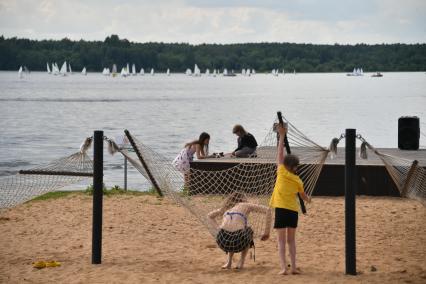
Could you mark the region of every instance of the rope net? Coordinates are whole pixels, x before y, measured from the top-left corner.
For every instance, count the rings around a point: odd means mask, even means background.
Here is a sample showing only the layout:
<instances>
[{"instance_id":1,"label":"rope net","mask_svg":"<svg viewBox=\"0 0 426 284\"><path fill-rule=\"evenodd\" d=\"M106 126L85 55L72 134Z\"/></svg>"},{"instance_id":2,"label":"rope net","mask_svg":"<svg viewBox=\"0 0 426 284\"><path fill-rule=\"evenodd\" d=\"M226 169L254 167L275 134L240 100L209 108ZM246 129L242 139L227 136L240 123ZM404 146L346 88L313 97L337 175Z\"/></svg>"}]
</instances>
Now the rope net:
<instances>
[{"instance_id":1,"label":"rope net","mask_svg":"<svg viewBox=\"0 0 426 284\"><path fill-rule=\"evenodd\" d=\"M43 166L39 166L29 170L21 171L17 174L12 176L8 176L0 178L0 209L12 207L32 199L38 196L79 182L92 175L93 171L93 162L85 152L78 152L69 156L55 160Z\"/></svg>"},{"instance_id":2,"label":"rope net","mask_svg":"<svg viewBox=\"0 0 426 284\"><path fill-rule=\"evenodd\" d=\"M234 158L206 159L205 162L231 162L230 168L222 170L203 170L192 168L186 174L176 170L171 161L140 141L126 130L126 138L132 146L134 152L119 148L113 141L109 140L109 148L111 153L118 151L146 178L150 181L160 196L164 196L183 206L205 226L212 236L217 237L218 244L226 251L238 251L238 247L242 241L261 236L270 230L270 211L268 204L275 184L276 174L277 134L272 127L258 149L256 156L248 158ZM289 126L287 134L289 143L292 147L292 153L299 156L301 164L299 171L299 175L304 182L306 193L311 196L329 150L318 145L303 134L293 125L287 122ZM243 203L253 205L245 217L235 216L229 218L239 218L241 226L230 234L224 234L219 225L225 220L224 213L228 214L229 198L236 193L240 193L244 196ZM218 240L219 236L222 240L220 245Z\"/></svg>"},{"instance_id":3,"label":"rope net","mask_svg":"<svg viewBox=\"0 0 426 284\"><path fill-rule=\"evenodd\" d=\"M370 144L360 135L357 136L362 142L361 147L360 156L365 159L367 158L367 148L377 155L383 163L386 169L399 191L402 197L405 197L417 200L426 206L426 171L424 167L419 166L417 160L410 160L386 154L380 152Z\"/></svg>"}]
</instances>

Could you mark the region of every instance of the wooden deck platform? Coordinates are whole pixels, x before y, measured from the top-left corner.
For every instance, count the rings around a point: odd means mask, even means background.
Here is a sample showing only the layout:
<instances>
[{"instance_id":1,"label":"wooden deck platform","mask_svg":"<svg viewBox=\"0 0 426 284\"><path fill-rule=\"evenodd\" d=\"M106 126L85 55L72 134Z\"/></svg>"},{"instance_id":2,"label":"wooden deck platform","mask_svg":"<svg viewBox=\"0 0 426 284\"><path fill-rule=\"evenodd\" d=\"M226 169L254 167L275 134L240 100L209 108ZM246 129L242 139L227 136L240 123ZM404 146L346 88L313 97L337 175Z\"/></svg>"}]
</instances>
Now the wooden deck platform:
<instances>
[{"instance_id":1,"label":"wooden deck platform","mask_svg":"<svg viewBox=\"0 0 426 284\"><path fill-rule=\"evenodd\" d=\"M368 149L368 159L366 160L359 158L358 153L356 162L357 166L357 193L361 195L386 196L400 196L399 191L386 170L383 163L376 154ZM337 156L332 159L328 156L318 180L313 194L320 196L340 196L344 195L344 173L345 153L344 148L339 148ZM240 163L275 163L275 159L248 158L244 159L230 158L212 158L210 159L198 160L191 163L191 168L203 170L222 170L230 168ZM378 148L377 150L381 153L412 161L417 160L420 166L426 168L426 149L422 149L415 151L402 150L391 148ZM292 148L292 151L297 154L301 149Z\"/></svg>"}]
</instances>

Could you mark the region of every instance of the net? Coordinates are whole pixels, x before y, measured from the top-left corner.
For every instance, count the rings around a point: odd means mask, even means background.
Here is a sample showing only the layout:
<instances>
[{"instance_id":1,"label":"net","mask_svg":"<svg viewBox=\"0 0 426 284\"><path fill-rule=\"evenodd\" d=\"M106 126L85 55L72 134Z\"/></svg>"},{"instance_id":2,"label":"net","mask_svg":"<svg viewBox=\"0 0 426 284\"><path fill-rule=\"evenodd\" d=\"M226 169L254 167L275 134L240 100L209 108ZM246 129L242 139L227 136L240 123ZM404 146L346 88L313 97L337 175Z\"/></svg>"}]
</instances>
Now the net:
<instances>
[{"instance_id":1,"label":"net","mask_svg":"<svg viewBox=\"0 0 426 284\"><path fill-rule=\"evenodd\" d=\"M132 135L126 129L125 134L134 151L130 152L117 146L113 141L109 141L111 153L118 151L125 156L128 160L143 176L149 180L160 195L171 199L183 206L197 218L217 240L219 246L225 244L229 252L232 247L237 250L238 244L263 235L270 230L271 213L268 204L275 184L276 172L277 135L272 126L270 130L258 149L255 156L250 158L233 158L230 168L222 170L201 170L192 168L186 173L182 173L175 169L170 160L155 151ZM288 125L288 141L292 148L292 153L299 156L301 164L299 174L305 185L305 192L311 196L329 150L316 144L295 127L287 121ZM232 202L234 194L241 194L244 205L238 212L244 212L243 216L238 215L232 217L223 215L229 213L230 205L237 206L242 202ZM222 230L225 218L235 218L237 225L230 230L231 234L224 234ZM220 161L226 162L225 158Z\"/></svg>"},{"instance_id":2,"label":"net","mask_svg":"<svg viewBox=\"0 0 426 284\"><path fill-rule=\"evenodd\" d=\"M93 162L85 152L78 152L69 156L55 160L45 165L36 167L29 170L22 170L17 174L12 176L8 176L0 178L0 209L12 207L32 199L38 196L79 182L93 175Z\"/></svg>"},{"instance_id":3,"label":"net","mask_svg":"<svg viewBox=\"0 0 426 284\"><path fill-rule=\"evenodd\" d=\"M426 206L426 169L418 165L418 160L411 160L386 154L380 152L363 138L360 134L356 137L362 141L360 156L365 159L368 158L366 149L369 149L378 156L385 166L386 169L399 191L402 197L405 197L417 200Z\"/></svg>"}]
</instances>

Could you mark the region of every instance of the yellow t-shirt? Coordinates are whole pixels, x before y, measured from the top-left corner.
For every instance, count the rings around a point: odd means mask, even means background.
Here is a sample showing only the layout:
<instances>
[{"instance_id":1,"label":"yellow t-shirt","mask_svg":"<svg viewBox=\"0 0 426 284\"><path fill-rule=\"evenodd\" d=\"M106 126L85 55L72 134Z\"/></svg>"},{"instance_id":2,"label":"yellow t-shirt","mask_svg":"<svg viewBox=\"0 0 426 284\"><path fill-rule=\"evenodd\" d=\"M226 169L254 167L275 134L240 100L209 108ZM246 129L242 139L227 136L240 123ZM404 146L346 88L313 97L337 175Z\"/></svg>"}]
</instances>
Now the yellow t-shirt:
<instances>
[{"instance_id":1,"label":"yellow t-shirt","mask_svg":"<svg viewBox=\"0 0 426 284\"><path fill-rule=\"evenodd\" d=\"M285 168L284 165L280 164L277 170L277 177L273 192L269 203L271 207L278 208L283 208L291 210L298 212L300 207L297 196L297 192L304 192L303 183L299 176L292 173Z\"/></svg>"}]
</instances>

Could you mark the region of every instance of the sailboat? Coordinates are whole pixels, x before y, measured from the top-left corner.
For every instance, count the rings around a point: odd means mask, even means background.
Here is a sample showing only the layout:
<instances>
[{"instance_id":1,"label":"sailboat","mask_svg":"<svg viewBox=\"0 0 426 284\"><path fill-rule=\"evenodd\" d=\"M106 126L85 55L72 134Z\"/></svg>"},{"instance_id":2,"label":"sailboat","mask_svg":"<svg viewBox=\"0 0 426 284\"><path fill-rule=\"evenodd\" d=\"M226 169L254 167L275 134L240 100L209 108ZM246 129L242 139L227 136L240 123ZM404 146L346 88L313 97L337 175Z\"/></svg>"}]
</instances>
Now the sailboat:
<instances>
[{"instance_id":1,"label":"sailboat","mask_svg":"<svg viewBox=\"0 0 426 284\"><path fill-rule=\"evenodd\" d=\"M132 64L132 75L134 76L138 75L136 73L136 69L135 64Z\"/></svg>"},{"instance_id":2,"label":"sailboat","mask_svg":"<svg viewBox=\"0 0 426 284\"><path fill-rule=\"evenodd\" d=\"M192 74L192 71L188 68L187 67L185 74L189 76L193 75Z\"/></svg>"},{"instance_id":3,"label":"sailboat","mask_svg":"<svg viewBox=\"0 0 426 284\"><path fill-rule=\"evenodd\" d=\"M196 63L194 66L194 74L193 72L194 76L201 76L201 72L198 66L197 65Z\"/></svg>"},{"instance_id":4,"label":"sailboat","mask_svg":"<svg viewBox=\"0 0 426 284\"><path fill-rule=\"evenodd\" d=\"M166 72L167 76L170 76L170 69L168 68Z\"/></svg>"},{"instance_id":5,"label":"sailboat","mask_svg":"<svg viewBox=\"0 0 426 284\"><path fill-rule=\"evenodd\" d=\"M18 71L18 75L21 80L23 77L23 69L21 65Z\"/></svg>"},{"instance_id":6,"label":"sailboat","mask_svg":"<svg viewBox=\"0 0 426 284\"><path fill-rule=\"evenodd\" d=\"M127 77L128 76L128 72L126 67L123 67L121 70L120 75L123 77Z\"/></svg>"},{"instance_id":7,"label":"sailboat","mask_svg":"<svg viewBox=\"0 0 426 284\"><path fill-rule=\"evenodd\" d=\"M152 67L151 70L150 74L153 76L154 74L154 69Z\"/></svg>"},{"instance_id":8,"label":"sailboat","mask_svg":"<svg viewBox=\"0 0 426 284\"><path fill-rule=\"evenodd\" d=\"M216 77L217 71L215 68L213 71L213 77Z\"/></svg>"},{"instance_id":9,"label":"sailboat","mask_svg":"<svg viewBox=\"0 0 426 284\"><path fill-rule=\"evenodd\" d=\"M228 72L226 68L224 68L223 72L223 76L227 76L228 74Z\"/></svg>"},{"instance_id":10,"label":"sailboat","mask_svg":"<svg viewBox=\"0 0 426 284\"><path fill-rule=\"evenodd\" d=\"M52 74L54 75L58 75L59 73L59 68L56 62L54 63L52 63Z\"/></svg>"},{"instance_id":11,"label":"sailboat","mask_svg":"<svg viewBox=\"0 0 426 284\"><path fill-rule=\"evenodd\" d=\"M363 72L362 68L354 68L352 73L347 73L347 76L363 76Z\"/></svg>"},{"instance_id":12,"label":"sailboat","mask_svg":"<svg viewBox=\"0 0 426 284\"><path fill-rule=\"evenodd\" d=\"M67 62L65 61L61 67L60 72L59 70L60 75L65 76L67 75Z\"/></svg>"},{"instance_id":13,"label":"sailboat","mask_svg":"<svg viewBox=\"0 0 426 284\"><path fill-rule=\"evenodd\" d=\"M140 71L140 75L144 75L145 74L144 69L145 68L141 68Z\"/></svg>"},{"instance_id":14,"label":"sailboat","mask_svg":"<svg viewBox=\"0 0 426 284\"><path fill-rule=\"evenodd\" d=\"M210 76L210 70L208 69L206 69L205 74L208 76Z\"/></svg>"},{"instance_id":15,"label":"sailboat","mask_svg":"<svg viewBox=\"0 0 426 284\"><path fill-rule=\"evenodd\" d=\"M246 72L246 76L251 76L251 72L250 69L247 69Z\"/></svg>"},{"instance_id":16,"label":"sailboat","mask_svg":"<svg viewBox=\"0 0 426 284\"><path fill-rule=\"evenodd\" d=\"M70 64L68 64L69 68L69 73L72 74L72 69Z\"/></svg>"},{"instance_id":17,"label":"sailboat","mask_svg":"<svg viewBox=\"0 0 426 284\"><path fill-rule=\"evenodd\" d=\"M51 74L51 72L49 64L47 62L47 73L50 74Z\"/></svg>"},{"instance_id":18,"label":"sailboat","mask_svg":"<svg viewBox=\"0 0 426 284\"><path fill-rule=\"evenodd\" d=\"M83 75L87 75L86 68L85 66L82 70L81 74Z\"/></svg>"},{"instance_id":19,"label":"sailboat","mask_svg":"<svg viewBox=\"0 0 426 284\"><path fill-rule=\"evenodd\" d=\"M255 69L252 69L251 74L254 74L252 75L256 74Z\"/></svg>"},{"instance_id":20,"label":"sailboat","mask_svg":"<svg viewBox=\"0 0 426 284\"><path fill-rule=\"evenodd\" d=\"M117 68L116 64L113 64L112 71L112 75L113 77L117 76Z\"/></svg>"},{"instance_id":21,"label":"sailboat","mask_svg":"<svg viewBox=\"0 0 426 284\"><path fill-rule=\"evenodd\" d=\"M246 69L243 68L241 72L241 75L245 76L246 74Z\"/></svg>"}]
</instances>

